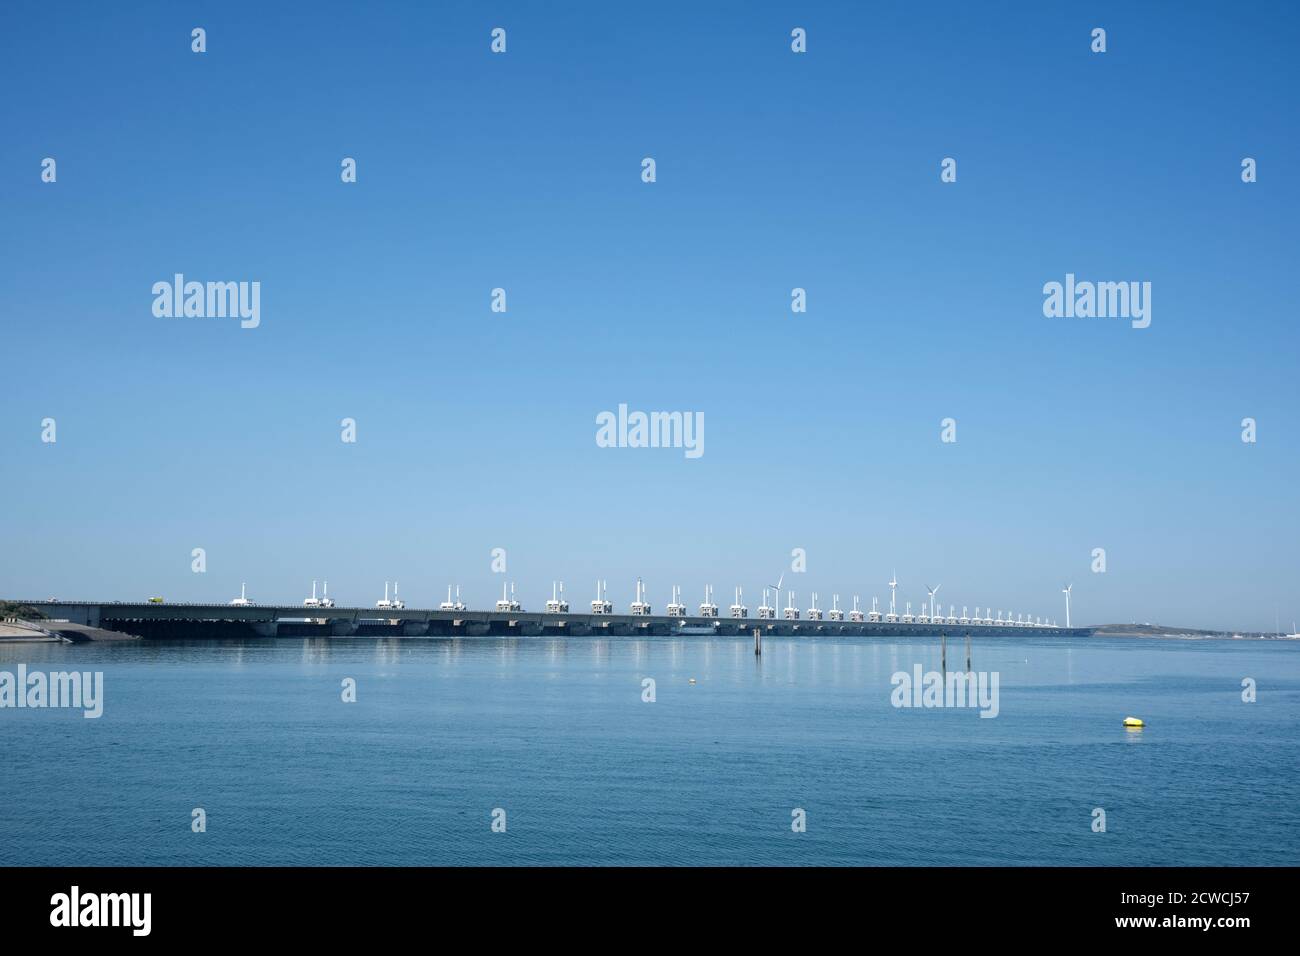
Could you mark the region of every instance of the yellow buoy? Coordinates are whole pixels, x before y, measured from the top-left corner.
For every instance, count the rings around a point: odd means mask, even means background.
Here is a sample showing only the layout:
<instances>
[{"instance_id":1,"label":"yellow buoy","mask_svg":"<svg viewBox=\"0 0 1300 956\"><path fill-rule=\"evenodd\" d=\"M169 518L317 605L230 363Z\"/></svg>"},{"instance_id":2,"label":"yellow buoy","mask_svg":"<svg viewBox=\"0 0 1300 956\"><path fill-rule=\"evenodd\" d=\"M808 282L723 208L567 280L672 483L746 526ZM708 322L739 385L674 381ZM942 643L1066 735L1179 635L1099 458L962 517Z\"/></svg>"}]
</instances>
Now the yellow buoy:
<instances>
[{"instance_id":1,"label":"yellow buoy","mask_svg":"<svg viewBox=\"0 0 1300 956\"><path fill-rule=\"evenodd\" d=\"M1144 727L1144 721L1135 717L1126 717L1123 722L1124 727L1137 728Z\"/></svg>"}]
</instances>

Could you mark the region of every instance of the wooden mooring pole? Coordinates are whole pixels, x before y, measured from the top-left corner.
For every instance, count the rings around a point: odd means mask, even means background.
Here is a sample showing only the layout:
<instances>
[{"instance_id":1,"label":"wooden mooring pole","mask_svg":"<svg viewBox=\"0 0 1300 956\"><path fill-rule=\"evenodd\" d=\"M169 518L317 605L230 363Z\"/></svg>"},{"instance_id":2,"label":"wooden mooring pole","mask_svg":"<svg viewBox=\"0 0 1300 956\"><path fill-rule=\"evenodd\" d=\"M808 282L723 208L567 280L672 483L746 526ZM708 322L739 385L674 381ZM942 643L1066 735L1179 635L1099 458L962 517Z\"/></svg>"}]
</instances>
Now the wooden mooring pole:
<instances>
[{"instance_id":1,"label":"wooden mooring pole","mask_svg":"<svg viewBox=\"0 0 1300 956\"><path fill-rule=\"evenodd\" d=\"M762 650L762 629L757 627L753 629L754 645L754 652L755 656L761 656Z\"/></svg>"}]
</instances>

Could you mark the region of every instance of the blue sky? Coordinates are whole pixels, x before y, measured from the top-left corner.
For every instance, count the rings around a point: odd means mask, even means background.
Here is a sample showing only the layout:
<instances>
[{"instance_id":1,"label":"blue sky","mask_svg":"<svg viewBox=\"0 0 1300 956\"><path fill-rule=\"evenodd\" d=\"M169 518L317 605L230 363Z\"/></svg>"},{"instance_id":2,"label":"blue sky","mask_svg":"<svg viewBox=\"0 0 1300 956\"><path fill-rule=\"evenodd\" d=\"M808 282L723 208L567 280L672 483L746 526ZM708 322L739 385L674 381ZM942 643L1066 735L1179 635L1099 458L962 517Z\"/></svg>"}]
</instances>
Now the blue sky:
<instances>
[{"instance_id":1,"label":"blue sky","mask_svg":"<svg viewBox=\"0 0 1300 956\"><path fill-rule=\"evenodd\" d=\"M1298 617L1296 360L1296 60L1300 18L1292 5L1266 5L1246 16L1228 4L536 4L312 4L293 14L260 4L5 4L0 59L7 90L0 170L5 385L0 403L0 596L228 600L246 579L253 599L295 601L326 577L337 600L370 604L395 577L411 605L438 601L450 581L476 606L500 593L489 552L502 546L525 607L539 607L557 577L584 603L600 576L625 606L640 574L658 608L676 583L693 604L710 581L724 605L740 583L750 604L803 547L808 571L788 576L804 608L811 592L885 596L893 567L904 599L920 600L928 582L952 602L1062 617L1061 584L1074 581L1075 622L1138 621L1263 629ZM153 316L151 286L179 271L191 279L260 281L262 325ZM1152 324L1044 317L1042 285L1065 277L1152 282ZM597 448L595 415L618 407L704 412L706 451ZM808 30L808 53L790 52L791 28ZM939 182L942 158L958 160L957 183ZM489 311L492 288L507 289L508 313ZM341 158L357 159L358 182L340 182ZM808 312L790 312L791 288L807 289ZM507 29L507 54L488 51L495 26ZM190 52L192 27L207 29L207 53ZM1258 160L1259 182L1240 182L1245 156ZM957 443L940 442L942 418L957 419ZM193 547L207 549L207 573L190 572ZM342 418L357 419L358 442L340 441ZM1258 443L1240 441L1245 416L1258 420ZM1107 53L1089 51L1095 26L1107 29ZM57 183L39 181L45 156L57 159ZM1107 573L1089 571L1095 547L1106 548ZM44 417L57 420L57 443L40 441ZM645 156L657 160L657 183L640 181Z\"/></svg>"}]
</instances>

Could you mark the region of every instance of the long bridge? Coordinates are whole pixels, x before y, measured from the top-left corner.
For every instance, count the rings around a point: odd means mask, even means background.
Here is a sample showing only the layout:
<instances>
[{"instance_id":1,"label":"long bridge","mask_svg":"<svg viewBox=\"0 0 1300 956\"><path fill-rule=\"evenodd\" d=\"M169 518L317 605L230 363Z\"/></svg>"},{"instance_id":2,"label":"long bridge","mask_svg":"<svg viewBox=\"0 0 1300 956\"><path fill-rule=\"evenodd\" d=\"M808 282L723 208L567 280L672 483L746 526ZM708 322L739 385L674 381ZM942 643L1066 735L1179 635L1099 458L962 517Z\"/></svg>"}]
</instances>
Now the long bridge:
<instances>
[{"instance_id":1,"label":"long bridge","mask_svg":"<svg viewBox=\"0 0 1300 956\"><path fill-rule=\"evenodd\" d=\"M554 612L446 610L436 609L353 607L306 607L302 605L22 601L48 618L150 638L325 637L587 636L750 636L756 628L766 636L832 637L845 636L915 637L936 635L1086 637L1092 633L1090 628L994 624L857 622L845 620L779 619Z\"/></svg>"}]
</instances>

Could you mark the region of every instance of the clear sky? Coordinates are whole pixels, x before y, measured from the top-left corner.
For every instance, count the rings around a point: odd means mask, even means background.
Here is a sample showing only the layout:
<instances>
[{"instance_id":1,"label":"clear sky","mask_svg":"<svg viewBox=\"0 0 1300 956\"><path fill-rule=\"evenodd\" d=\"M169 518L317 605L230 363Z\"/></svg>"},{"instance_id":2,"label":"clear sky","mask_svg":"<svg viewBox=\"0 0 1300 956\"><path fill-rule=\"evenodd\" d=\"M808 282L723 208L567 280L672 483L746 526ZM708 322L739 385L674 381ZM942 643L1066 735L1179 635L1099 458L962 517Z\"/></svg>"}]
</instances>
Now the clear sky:
<instances>
[{"instance_id":1,"label":"clear sky","mask_svg":"<svg viewBox=\"0 0 1300 956\"><path fill-rule=\"evenodd\" d=\"M811 593L886 597L893 568L906 601L938 581L945 601L1063 617L1062 584L1073 581L1075 623L1133 621L1259 629L1300 618L1295 285L1300 14L1293 3L815 3L310 3L7 4L0 13L3 386L0 390L0 597L229 600L245 580L255 601L299 601L322 578L338 602L372 603L393 578L412 607L437 602L452 581L476 607L500 595L490 550L501 547L525 608L540 608L556 578L584 605L601 576L622 608L642 575L657 610L677 583L693 605L711 581L724 607L739 583L752 610L781 570L805 609ZM179 273L196 280L261 282L260 327L223 318L156 318L151 287ZM1152 283L1150 328L1113 318L1045 318L1043 284L1065 278ZM619 407L704 413L705 451L597 447L596 414ZM507 30L507 53L490 52L493 27ZM807 313L791 312L792 288L807 289ZM939 181L944 157L957 159L957 182ZM357 160L357 183L341 182L342 158ZM789 573L793 548L806 550L807 572ZM1242 158L1257 160L1258 182L1242 183ZM807 29L807 53L791 52L793 28ZM207 30L207 52L191 52L192 28ZM1257 443L1241 441L1244 417L1257 419ZM357 442L341 441L341 419L356 419ZM1105 54L1091 52L1093 27L1107 30ZM57 160L57 182L41 182L43 158ZM507 291L507 313L489 309L495 287ZM1091 572L1093 548L1106 549L1106 573ZM642 182L642 158L655 158L657 182ZM207 551L206 573L190 571L196 547ZM56 420L56 442L42 442L42 419ZM950 416L958 441L939 440Z\"/></svg>"}]
</instances>

